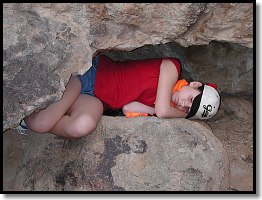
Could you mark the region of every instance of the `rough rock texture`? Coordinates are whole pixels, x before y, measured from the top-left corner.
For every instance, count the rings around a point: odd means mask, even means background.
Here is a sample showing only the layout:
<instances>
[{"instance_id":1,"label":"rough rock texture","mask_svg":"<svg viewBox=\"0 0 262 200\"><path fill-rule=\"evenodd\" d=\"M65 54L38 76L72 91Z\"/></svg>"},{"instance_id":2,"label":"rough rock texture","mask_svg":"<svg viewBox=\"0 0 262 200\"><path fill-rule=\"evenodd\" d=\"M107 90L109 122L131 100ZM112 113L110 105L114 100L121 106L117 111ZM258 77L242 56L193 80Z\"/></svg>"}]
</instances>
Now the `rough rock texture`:
<instances>
[{"instance_id":1,"label":"rough rock texture","mask_svg":"<svg viewBox=\"0 0 262 200\"><path fill-rule=\"evenodd\" d=\"M254 76L253 66L254 62L253 57L253 49L239 46L241 45L230 43L223 43L211 42L210 45L206 45L199 48L195 48L198 46L192 46L187 48L183 48L187 64L190 66L190 71L192 75L192 80L201 80L207 83L216 83L220 92L229 94L240 95L249 95L253 94L253 74Z\"/></svg>"},{"instance_id":2,"label":"rough rock texture","mask_svg":"<svg viewBox=\"0 0 262 200\"><path fill-rule=\"evenodd\" d=\"M256 138L255 133L255 129L253 121L253 96L232 96L228 95L223 97L223 101L219 112L213 120L207 122L215 136L221 141L228 155L230 164L230 175L229 182L231 190L236 191L255 191L254 182L257 178L254 176L254 172L253 165L255 164L253 160L254 149L253 147L254 141L253 137Z\"/></svg>"},{"instance_id":3,"label":"rough rock texture","mask_svg":"<svg viewBox=\"0 0 262 200\"><path fill-rule=\"evenodd\" d=\"M211 40L222 41L227 41L240 44L248 47L253 48L253 4L239 3L209 3L198 18L194 24L190 26L188 31L186 31L183 35L179 37L176 41L184 46L191 45L204 44L208 44Z\"/></svg>"},{"instance_id":4,"label":"rough rock texture","mask_svg":"<svg viewBox=\"0 0 262 200\"><path fill-rule=\"evenodd\" d=\"M198 123L184 119L175 119L169 120L145 117L129 119L122 117L108 117L104 116L95 131L90 135L77 140L65 140L50 134L38 134L31 132L26 136L11 133L3 135L6 143L3 153L4 163L4 191L10 191L15 190L36 191L135 191L227 191L229 187L229 167L228 158L223 146L210 130Z\"/></svg>"},{"instance_id":5,"label":"rough rock texture","mask_svg":"<svg viewBox=\"0 0 262 200\"><path fill-rule=\"evenodd\" d=\"M209 4L202 3L166 4L156 4L146 3L136 4L132 3L126 4L111 3L101 4L76 4L30 3L24 4L20 3L10 4L5 3L3 7L3 79L4 83L3 126L4 131L18 124L20 120L34 111L40 109L61 98L64 86L72 73L83 73L90 67L92 56L98 52L112 50L128 51L149 44L155 45L170 42L175 42L183 46L200 45L207 44L212 40L237 43L252 49L253 39L253 3L247 3L231 3ZM237 86L238 81L232 82L232 77L225 76L219 81L224 83L225 92L250 92L249 83L243 88ZM249 56L245 62L242 69L238 69L236 74L244 76L247 71L252 69ZM205 78L209 72L193 75L200 79ZM207 69L199 66L191 71L204 71ZM232 69L232 75L237 69ZM226 65L229 71L231 66ZM187 70L190 71L190 65Z\"/></svg>"}]
</instances>

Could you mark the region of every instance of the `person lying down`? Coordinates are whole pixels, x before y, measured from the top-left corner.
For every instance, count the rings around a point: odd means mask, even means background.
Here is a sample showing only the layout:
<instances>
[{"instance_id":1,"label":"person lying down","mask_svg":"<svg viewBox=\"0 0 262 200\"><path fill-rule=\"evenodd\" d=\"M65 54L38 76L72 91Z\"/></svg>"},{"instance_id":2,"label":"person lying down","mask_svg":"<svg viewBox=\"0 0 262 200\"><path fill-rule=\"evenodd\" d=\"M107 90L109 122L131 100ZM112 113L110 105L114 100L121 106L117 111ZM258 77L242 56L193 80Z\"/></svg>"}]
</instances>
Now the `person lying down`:
<instances>
[{"instance_id":1,"label":"person lying down","mask_svg":"<svg viewBox=\"0 0 262 200\"><path fill-rule=\"evenodd\" d=\"M121 110L126 117L149 116L155 116L161 118L175 118L198 119L204 120L212 118L218 111L220 104L220 97L215 84L204 84L198 81L187 82L185 79L180 80L181 66L179 59L169 57L141 60L114 61L105 55L98 55L92 60L92 65L87 72L82 75L71 76L67 84L62 97L59 101L55 102L46 108L23 119L15 129L22 134L26 133L26 130L30 129L37 133L50 133L67 138L72 139L79 138L88 135L94 131L103 114L110 110Z\"/></svg>"}]
</instances>

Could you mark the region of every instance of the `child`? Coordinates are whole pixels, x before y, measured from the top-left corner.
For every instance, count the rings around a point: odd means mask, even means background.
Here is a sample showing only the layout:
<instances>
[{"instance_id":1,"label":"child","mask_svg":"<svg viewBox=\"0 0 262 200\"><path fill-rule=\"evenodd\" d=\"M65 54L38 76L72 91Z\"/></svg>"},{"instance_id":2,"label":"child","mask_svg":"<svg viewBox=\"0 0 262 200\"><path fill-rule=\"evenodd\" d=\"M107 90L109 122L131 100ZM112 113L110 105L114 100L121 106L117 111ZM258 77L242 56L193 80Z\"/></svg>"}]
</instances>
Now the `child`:
<instances>
[{"instance_id":1,"label":"child","mask_svg":"<svg viewBox=\"0 0 262 200\"><path fill-rule=\"evenodd\" d=\"M34 131L40 133L50 133L67 138L78 138L89 134L94 131L104 111L110 109L116 110L121 108L125 114L129 112L136 112L154 114L158 117L165 118L172 118L176 117L206 119L213 117L216 113L219 107L220 101L220 97L217 91L213 87L197 82L188 83L184 81L179 81L180 71L180 61L174 58L160 58L144 60L127 60L123 62L114 61L103 55L99 55L94 58L91 68L83 75L71 76L61 99L38 113L34 113L22 121L17 129L22 133L29 128ZM173 104L169 104L172 100Z\"/></svg>"}]
</instances>

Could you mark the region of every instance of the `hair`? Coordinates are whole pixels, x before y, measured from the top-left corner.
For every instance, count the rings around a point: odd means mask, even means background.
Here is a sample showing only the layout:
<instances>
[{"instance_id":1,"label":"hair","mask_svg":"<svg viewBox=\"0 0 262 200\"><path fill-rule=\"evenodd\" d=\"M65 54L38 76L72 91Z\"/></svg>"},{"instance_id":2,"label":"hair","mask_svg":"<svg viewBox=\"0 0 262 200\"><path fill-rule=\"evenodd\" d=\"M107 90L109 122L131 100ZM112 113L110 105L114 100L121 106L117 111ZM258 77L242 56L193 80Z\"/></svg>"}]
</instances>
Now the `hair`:
<instances>
[{"instance_id":1,"label":"hair","mask_svg":"<svg viewBox=\"0 0 262 200\"><path fill-rule=\"evenodd\" d=\"M201 86L197 88L202 94L204 89L204 84L202 82L202 86Z\"/></svg>"},{"instance_id":2,"label":"hair","mask_svg":"<svg viewBox=\"0 0 262 200\"><path fill-rule=\"evenodd\" d=\"M203 85L197 88L200 92L200 94L198 94L195 98L191 107L190 111L186 117L186 119L191 117L195 115L198 109L198 106L196 105L199 105L201 100L204 88L204 84L201 82L202 84Z\"/></svg>"}]
</instances>

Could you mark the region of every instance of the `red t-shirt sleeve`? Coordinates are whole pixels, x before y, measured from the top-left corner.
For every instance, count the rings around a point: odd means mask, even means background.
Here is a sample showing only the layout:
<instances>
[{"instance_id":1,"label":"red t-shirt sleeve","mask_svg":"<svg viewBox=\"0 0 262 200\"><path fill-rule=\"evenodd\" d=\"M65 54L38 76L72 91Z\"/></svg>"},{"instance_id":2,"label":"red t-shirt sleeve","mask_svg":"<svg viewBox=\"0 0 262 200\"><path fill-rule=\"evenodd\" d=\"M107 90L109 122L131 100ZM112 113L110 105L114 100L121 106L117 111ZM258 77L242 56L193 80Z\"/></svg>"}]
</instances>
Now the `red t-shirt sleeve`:
<instances>
[{"instance_id":1,"label":"red t-shirt sleeve","mask_svg":"<svg viewBox=\"0 0 262 200\"><path fill-rule=\"evenodd\" d=\"M181 64L179 60L175 58L164 58L162 59L167 59L172 61L176 67L178 73L178 77L180 77L181 69Z\"/></svg>"}]
</instances>

